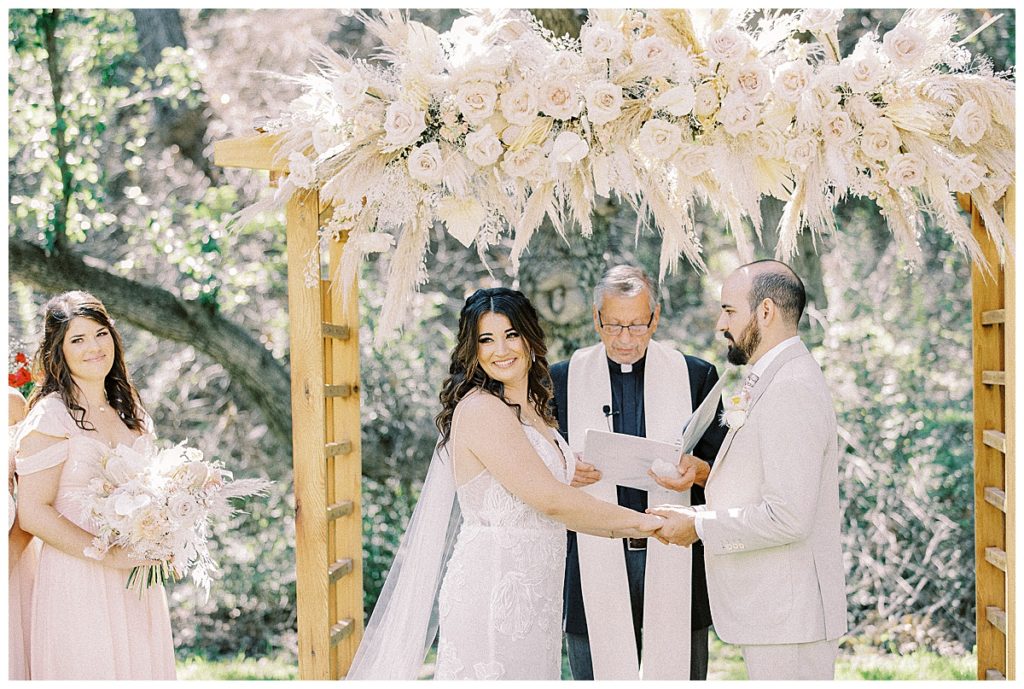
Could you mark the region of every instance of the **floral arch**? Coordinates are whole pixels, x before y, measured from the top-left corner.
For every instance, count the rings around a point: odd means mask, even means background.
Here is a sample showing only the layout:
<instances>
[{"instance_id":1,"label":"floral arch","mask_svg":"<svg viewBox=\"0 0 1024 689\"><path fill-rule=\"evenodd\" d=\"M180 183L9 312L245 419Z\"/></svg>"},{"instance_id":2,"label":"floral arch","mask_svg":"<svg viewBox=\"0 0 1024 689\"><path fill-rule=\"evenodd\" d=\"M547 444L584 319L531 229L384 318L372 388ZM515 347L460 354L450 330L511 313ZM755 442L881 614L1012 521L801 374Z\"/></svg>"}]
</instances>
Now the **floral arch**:
<instances>
[{"instance_id":1,"label":"floral arch","mask_svg":"<svg viewBox=\"0 0 1024 689\"><path fill-rule=\"evenodd\" d=\"M439 222L466 247L475 244L480 251L510 236L513 270L546 218L559 234L591 235L591 212L598 197L615 197L637 211L638 230L655 227L661 237L660 278L677 267L681 258L703 271L700 239L692 216L696 203L706 203L727 223L741 259L754 257L750 229L760 238L762 221L759 201L774 196L785 203L775 255L788 259L795 252L798 234L836 232L834 206L848 194L876 202L904 256L918 260L924 213L930 215L974 261L976 310L988 291L999 295L976 319L976 349L1011 346L1015 85L956 41L956 15L932 9L909 10L891 32L865 32L849 55L840 55L837 28L843 11L592 10L578 39L553 36L526 11L485 11L458 19L445 34L386 10L361 18L384 45L376 62L342 57L323 45L316 50L317 72L299 77L304 90L285 113L252 139L221 142L216 162L280 172L274 196L240 212L239 223L284 204L288 208L298 530L305 495L329 516L313 515L309 534L299 534L299 606L317 605L314 592L323 591L331 609L304 633L300 614L300 672L307 678L344 675L362 629L359 613L350 612L346 627L332 588L347 573L360 570L358 525L333 533L339 517L358 523L358 323L350 299L362 259L375 252L390 255L388 294L376 336L380 341L400 327L411 296L425 280L430 227ZM1002 603L1003 675L1013 676L1012 576ZM303 596L304 538L324 540L316 555L328 571ZM996 355L1003 386L996 389L1003 418L1012 418L1012 360ZM1007 467L1001 483L1004 501L1012 494L1012 432L998 430ZM1006 507L1001 544L1003 571L1012 573L1012 509ZM981 323L1003 309L1002 337L978 336ZM975 448L998 449L985 419ZM352 466L338 472L332 458L355 453L355 481ZM348 559L326 552L342 542L355 546ZM325 340L307 350L309 327L322 330ZM321 252L329 253L330 276L320 281ZM972 212L973 223L961 215L957 194ZM322 461L325 467L311 473L299 462ZM345 383L331 380L331 369L349 372ZM354 498L345 500L339 493L354 486ZM341 425L353 440L337 440ZM332 301L330 290L340 290L345 299Z\"/></svg>"}]
</instances>

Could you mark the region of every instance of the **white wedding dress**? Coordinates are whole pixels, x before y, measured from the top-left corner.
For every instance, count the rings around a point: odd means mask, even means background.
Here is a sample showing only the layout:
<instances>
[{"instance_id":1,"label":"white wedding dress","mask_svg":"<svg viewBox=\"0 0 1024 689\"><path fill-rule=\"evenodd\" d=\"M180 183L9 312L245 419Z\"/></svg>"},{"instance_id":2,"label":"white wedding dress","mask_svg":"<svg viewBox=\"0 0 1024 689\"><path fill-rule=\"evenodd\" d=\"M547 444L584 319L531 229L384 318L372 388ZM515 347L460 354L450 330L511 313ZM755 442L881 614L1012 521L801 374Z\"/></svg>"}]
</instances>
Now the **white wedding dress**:
<instances>
[{"instance_id":1,"label":"white wedding dress","mask_svg":"<svg viewBox=\"0 0 1024 689\"><path fill-rule=\"evenodd\" d=\"M566 526L538 512L505 489L486 469L456 490L463 521L441 586L438 600L439 636L435 679L510 680L559 680L561 673L561 627L563 582L566 551ZM525 434L553 475L568 485L575 467L569 447L556 431L552 433L558 444L558 450L536 429L524 423Z\"/></svg>"}]
</instances>

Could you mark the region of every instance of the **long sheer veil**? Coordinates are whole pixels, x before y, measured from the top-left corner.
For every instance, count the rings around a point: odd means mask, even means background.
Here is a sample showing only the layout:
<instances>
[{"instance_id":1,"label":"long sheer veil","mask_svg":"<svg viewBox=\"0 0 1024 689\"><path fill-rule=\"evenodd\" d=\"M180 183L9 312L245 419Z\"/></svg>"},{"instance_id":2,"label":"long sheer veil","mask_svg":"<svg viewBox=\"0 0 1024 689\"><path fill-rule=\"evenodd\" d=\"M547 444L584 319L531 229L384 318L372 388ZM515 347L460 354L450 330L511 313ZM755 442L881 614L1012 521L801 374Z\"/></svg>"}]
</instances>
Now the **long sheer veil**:
<instances>
[{"instance_id":1,"label":"long sheer veil","mask_svg":"<svg viewBox=\"0 0 1024 689\"><path fill-rule=\"evenodd\" d=\"M424 658L438 631L437 599L445 568L452 551L461 519L451 458L446 447L435 447L420 497L366 629L347 677L353 680L413 680L418 677Z\"/></svg>"}]
</instances>

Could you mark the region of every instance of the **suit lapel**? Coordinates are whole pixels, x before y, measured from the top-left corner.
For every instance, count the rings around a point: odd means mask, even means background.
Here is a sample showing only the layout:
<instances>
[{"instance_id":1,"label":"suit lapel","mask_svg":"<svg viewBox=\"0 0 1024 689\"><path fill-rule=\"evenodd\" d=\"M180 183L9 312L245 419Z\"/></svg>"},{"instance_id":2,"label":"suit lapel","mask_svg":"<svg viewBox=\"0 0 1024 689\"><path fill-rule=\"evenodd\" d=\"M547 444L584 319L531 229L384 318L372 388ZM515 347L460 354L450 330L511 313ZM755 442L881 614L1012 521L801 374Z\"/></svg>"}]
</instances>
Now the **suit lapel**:
<instances>
[{"instance_id":1,"label":"suit lapel","mask_svg":"<svg viewBox=\"0 0 1024 689\"><path fill-rule=\"evenodd\" d=\"M804 355L811 355L802 341L784 349L770 365L763 375L759 378L750 392L750 401L747 408L748 417L757 402L771 383L778 372L786 363ZM706 485L710 483L718 469L725 460L732 443L742 426L735 428L730 428L723 442L707 480Z\"/></svg>"}]
</instances>

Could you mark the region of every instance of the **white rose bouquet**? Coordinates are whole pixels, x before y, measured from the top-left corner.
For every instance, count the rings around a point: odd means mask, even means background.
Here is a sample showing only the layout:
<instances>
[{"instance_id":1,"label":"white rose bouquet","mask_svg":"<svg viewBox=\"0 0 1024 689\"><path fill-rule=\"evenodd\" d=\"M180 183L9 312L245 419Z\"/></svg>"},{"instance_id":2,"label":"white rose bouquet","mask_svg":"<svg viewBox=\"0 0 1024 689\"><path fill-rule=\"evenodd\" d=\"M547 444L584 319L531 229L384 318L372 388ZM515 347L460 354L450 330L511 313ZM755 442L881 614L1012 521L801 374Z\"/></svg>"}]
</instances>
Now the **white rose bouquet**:
<instances>
[{"instance_id":1,"label":"white rose bouquet","mask_svg":"<svg viewBox=\"0 0 1024 689\"><path fill-rule=\"evenodd\" d=\"M229 517L234 510L229 499L262 493L271 484L263 479L232 480L232 475L219 461L206 461L199 450L181 444L161 450L150 442L133 447L123 445L109 451L100 461L99 471L79 497L86 517L91 521L96 536L83 554L98 560L113 546L123 547L137 559L158 561L157 565L141 565L131 569L126 586L141 591L155 584L179 580L191 571L194 580L209 595L210 572L218 569L208 550L209 526L212 519Z\"/></svg>"}]
</instances>

